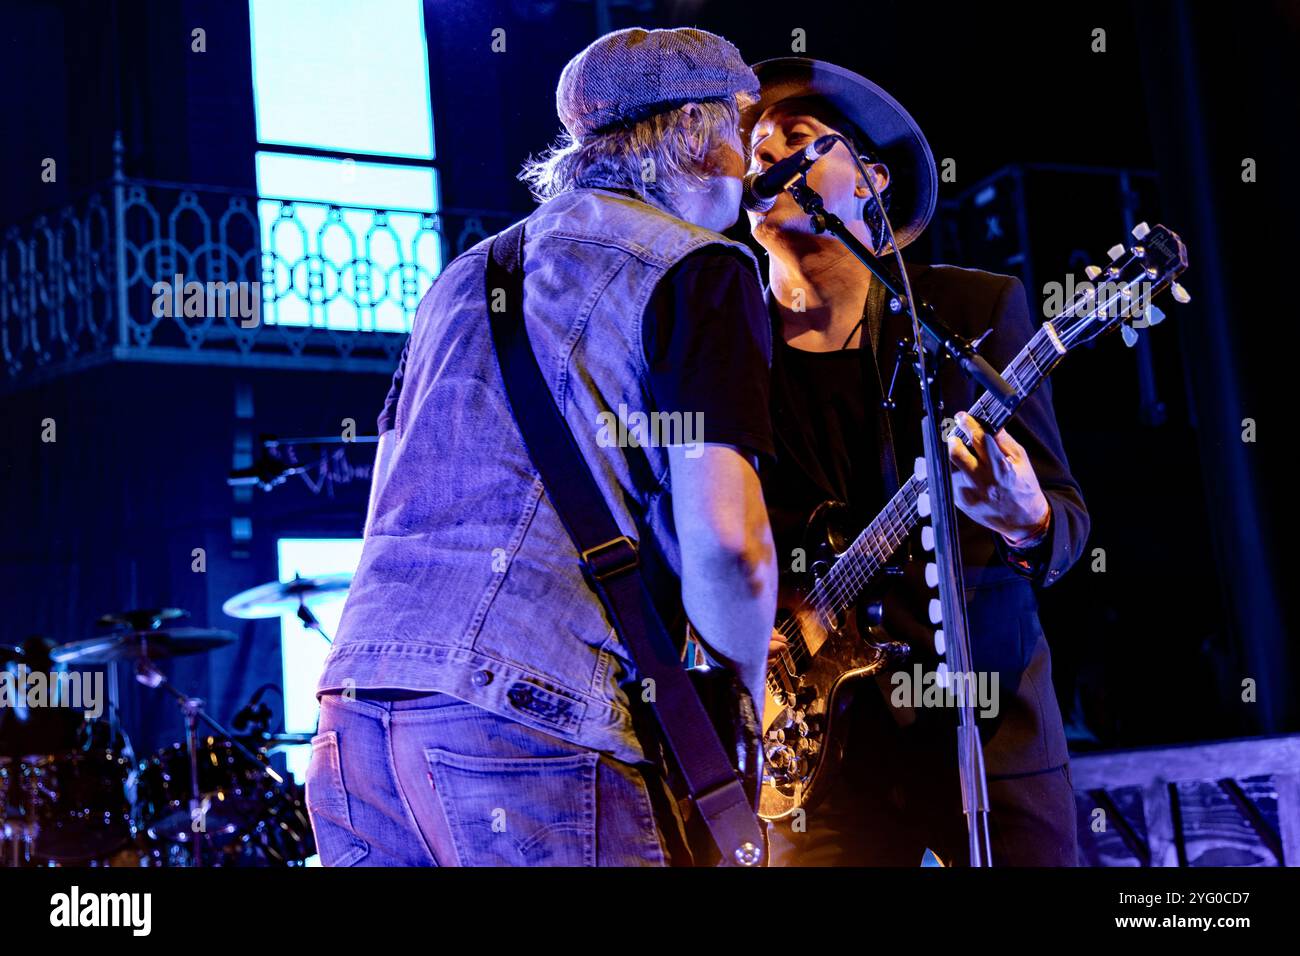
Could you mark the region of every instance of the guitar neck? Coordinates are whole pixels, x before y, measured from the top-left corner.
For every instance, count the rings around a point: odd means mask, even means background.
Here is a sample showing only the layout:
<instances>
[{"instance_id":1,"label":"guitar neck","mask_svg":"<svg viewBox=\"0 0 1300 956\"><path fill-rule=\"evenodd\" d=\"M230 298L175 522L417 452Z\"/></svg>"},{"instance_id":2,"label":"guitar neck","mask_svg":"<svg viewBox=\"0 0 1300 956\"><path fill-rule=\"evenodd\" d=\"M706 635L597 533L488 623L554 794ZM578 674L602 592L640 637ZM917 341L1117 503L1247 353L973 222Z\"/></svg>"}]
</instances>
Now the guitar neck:
<instances>
[{"instance_id":1,"label":"guitar neck","mask_svg":"<svg viewBox=\"0 0 1300 956\"><path fill-rule=\"evenodd\" d=\"M1002 372L1002 376L1015 391L1015 398L1010 408L986 391L970 410L970 414L986 428L995 432L1005 425L1029 396L1040 386L1066 353L1066 347L1059 339L1052 323L1044 324Z\"/></svg>"},{"instance_id":2,"label":"guitar neck","mask_svg":"<svg viewBox=\"0 0 1300 956\"><path fill-rule=\"evenodd\" d=\"M857 537L811 591L807 599L821 612L834 614L845 610L855 602L878 571L883 568L921 520L918 502L928 489L927 479L912 475L899 489L878 515ZM985 392L968 412L987 429L994 432L1002 428L1024 401L1039 387L1067 351L1049 322L1044 324L1002 372L1002 376L1015 391L1014 405L1009 408L989 393Z\"/></svg>"}]
</instances>

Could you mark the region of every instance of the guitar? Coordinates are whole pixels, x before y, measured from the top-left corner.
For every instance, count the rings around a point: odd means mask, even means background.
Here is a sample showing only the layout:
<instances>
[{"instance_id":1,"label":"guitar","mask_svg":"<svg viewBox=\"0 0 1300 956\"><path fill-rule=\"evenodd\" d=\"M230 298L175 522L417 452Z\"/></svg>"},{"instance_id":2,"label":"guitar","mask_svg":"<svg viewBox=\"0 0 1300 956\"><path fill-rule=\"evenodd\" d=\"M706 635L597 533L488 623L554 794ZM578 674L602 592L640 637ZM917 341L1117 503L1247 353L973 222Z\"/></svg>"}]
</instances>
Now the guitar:
<instances>
[{"instance_id":1,"label":"guitar","mask_svg":"<svg viewBox=\"0 0 1300 956\"><path fill-rule=\"evenodd\" d=\"M809 573L783 582L776 628L788 643L769 663L762 721L764 764L759 804L761 818L780 820L817 801L843 756L843 736L838 727L851 700L851 685L898 662L910 652L906 645L890 640L879 627L878 606L858 622L859 600L877 584L893 555L929 511L926 476L919 472L908 479L872 522L851 541L842 528L846 505L826 501L811 516L805 533ZM985 392L969 412L991 434L996 433L1069 352L1120 326L1127 345L1136 343L1136 328L1157 324L1165 317L1150 300L1170 286L1177 302L1188 301L1187 293L1175 281L1187 266L1186 250L1178 235L1160 225L1150 228L1144 223L1132 230L1136 243L1112 247L1107 269L1087 268L1089 282L1057 316L1043 325L1001 374L1017 393L1013 409ZM970 446L970 437L959 430L959 437Z\"/></svg>"}]
</instances>

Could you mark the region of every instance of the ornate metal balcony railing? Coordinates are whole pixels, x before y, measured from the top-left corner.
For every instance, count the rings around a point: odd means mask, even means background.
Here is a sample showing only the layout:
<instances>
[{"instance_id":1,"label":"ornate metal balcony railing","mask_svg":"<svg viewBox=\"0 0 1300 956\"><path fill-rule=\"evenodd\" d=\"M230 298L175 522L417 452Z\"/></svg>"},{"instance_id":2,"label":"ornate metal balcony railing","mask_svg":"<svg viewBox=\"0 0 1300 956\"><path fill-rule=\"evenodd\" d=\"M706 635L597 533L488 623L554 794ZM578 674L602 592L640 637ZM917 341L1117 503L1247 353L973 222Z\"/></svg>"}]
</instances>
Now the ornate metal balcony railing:
<instances>
[{"instance_id":1,"label":"ornate metal balcony railing","mask_svg":"<svg viewBox=\"0 0 1300 956\"><path fill-rule=\"evenodd\" d=\"M0 245L0 389L8 390L106 361L125 360L388 372L393 368L420 299L446 261L516 218L512 213L480 210L421 211L365 208L265 198L243 191L128 178L121 171L119 150L114 178L62 209L5 230Z\"/></svg>"}]
</instances>

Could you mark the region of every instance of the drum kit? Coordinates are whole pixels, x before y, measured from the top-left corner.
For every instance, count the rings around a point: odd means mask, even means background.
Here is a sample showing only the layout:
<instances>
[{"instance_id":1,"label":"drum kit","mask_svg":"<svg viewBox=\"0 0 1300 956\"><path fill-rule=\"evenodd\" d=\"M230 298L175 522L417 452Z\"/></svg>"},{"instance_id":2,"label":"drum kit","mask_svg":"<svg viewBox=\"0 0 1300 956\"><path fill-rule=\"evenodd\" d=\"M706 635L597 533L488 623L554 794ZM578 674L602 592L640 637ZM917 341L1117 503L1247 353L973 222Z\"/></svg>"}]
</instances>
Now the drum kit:
<instances>
[{"instance_id":1,"label":"drum kit","mask_svg":"<svg viewBox=\"0 0 1300 956\"><path fill-rule=\"evenodd\" d=\"M210 652L235 642L231 631L177 625L188 613L174 607L129 611L100 618L98 637L61 644L34 637L15 647L0 646L0 675L106 666L111 703L106 714L90 718L67 706L0 708L0 867L65 866L299 866L316 853L302 786L273 768L272 756L282 748L310 743L311 734L270 734L270 710L263 705L247 707L233 718L237 733L227 729L203 709L203 700L184 694L169 681L158 665L167 659ZM182 714L186 737L139 761L118 721L116 673L119 665L133 666L137 685L171 696ZM308 603L347 589L351 575L333 575L261 585L237 595L224 604L225 613L238 618L265 618L295 611L305 625L325 635Z\"/></svg>"}]
</instances>

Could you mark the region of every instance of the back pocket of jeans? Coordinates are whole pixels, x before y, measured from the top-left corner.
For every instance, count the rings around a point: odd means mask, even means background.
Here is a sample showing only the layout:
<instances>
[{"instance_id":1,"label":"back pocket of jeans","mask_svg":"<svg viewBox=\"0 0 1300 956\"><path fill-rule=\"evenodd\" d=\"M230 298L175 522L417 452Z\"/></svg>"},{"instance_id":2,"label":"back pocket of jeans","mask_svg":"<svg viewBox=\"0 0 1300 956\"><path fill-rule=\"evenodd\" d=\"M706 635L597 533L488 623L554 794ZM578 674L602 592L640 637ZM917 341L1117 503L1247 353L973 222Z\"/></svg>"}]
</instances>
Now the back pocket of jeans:
<instances>
[{"instance_id":1,"label":"back pocket of jeans","mask_svg":"<svg viewBox=\"0 0 1300 956\"><path fill-rule=\"evenodd\" d=\"M337 732L329 731L312 737L312 754L307 776L306 799L320 862L327 867L345 867L354 865L368 854L370 846L353 831L348 799L343 779Z\"/></svg>"},{"instance_id":2,"label":"back pocket of jeans","mask_svg":"<svg viewBox=\"0 0 1300 956\"><path fill-rule=\"evenodd\" d=\"M526 757L522 758L470 757L431 747L425 751L434 788L442 806L461 866L594 866L596 855L595 817L597 753L584 753L561 757Z\"/></svg>"}]
</instances>

